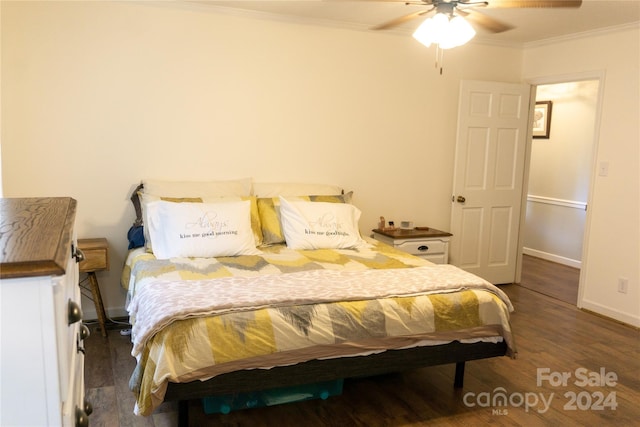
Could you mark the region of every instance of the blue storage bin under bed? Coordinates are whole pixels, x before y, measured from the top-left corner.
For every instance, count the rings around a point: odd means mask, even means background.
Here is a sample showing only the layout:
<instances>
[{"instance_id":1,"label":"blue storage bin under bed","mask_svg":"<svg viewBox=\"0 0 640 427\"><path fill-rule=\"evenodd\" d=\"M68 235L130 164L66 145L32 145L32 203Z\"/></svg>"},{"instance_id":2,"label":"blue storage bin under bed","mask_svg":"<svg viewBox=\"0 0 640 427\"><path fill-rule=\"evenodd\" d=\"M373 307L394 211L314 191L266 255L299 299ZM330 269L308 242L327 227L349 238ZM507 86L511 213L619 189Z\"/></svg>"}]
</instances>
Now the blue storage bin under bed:
<instances>
[{"instance_id":1,"label":"blue storage bin under bed","mask_svg":"<svg viewBox=\"0 0 640 427\"><path fill-rule=\"evenodd\" d=\"M287 403L315 399L326 399L330 396L340 395L342 393L343 379L328 381L298 386L277 388L262 391L238 393L228 395L207 397L203 398L204 412L207 414L213 414L218 413L227 414L232 411L243 409L277 405Z\"/></svg>"}]
</instances>

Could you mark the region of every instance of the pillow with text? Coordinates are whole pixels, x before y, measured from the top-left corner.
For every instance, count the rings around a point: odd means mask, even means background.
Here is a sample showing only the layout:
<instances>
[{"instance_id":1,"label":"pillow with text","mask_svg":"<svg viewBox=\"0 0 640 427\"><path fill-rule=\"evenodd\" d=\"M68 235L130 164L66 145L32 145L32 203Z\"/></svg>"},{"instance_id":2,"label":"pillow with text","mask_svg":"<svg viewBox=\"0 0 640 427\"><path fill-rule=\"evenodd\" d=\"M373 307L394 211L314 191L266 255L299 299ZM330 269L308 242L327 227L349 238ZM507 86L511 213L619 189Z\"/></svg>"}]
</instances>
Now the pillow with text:
<instances>
[{"instance_id":1,"label":"pillow with text","mask_svg":"<svg viewBox=\"0 0 640 427\"><path fill-rule=\"evenodd\" d=\"M189 202L177 203L160 200L147 203L147 213L148 223L144 226L149 228L149 232L153 245L153 252L157 259L165 259L177 257L209 257L251 255L259 254L251 226L251 204L249 200L228 202L210 203L193 203Z\"/></svg>"},{"instance_id":2,"label":"pillow with text","mask_svg":"<svg viewBox=\"0 0 640 427\"><path fill-rule=\"evenodd\" d=\"M340 203L292 201L280 196L280 213L283 233L287 246L293 249L322 249L326 248L337 249L355 248L367 244L360 236L358 224L361 213L359 209L350 204Z\"/></svg>"}]
</instances>

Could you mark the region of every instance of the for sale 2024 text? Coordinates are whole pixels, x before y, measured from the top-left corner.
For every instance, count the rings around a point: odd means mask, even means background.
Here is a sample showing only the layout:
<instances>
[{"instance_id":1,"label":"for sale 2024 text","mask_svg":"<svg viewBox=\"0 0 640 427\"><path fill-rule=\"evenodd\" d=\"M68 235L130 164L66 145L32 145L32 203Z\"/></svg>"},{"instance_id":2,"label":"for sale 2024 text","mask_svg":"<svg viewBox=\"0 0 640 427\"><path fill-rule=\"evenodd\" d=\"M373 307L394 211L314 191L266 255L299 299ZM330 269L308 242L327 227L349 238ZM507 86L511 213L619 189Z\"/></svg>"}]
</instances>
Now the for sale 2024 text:
<instances>
[{"instance_id":1,"label":"for sale 2024 text","mask_svg":"<svg viewBox=\"0 0 640 427\"><path fill-rule=\"evenodd\" d=\"M553 371L549 368L538 368L536 374L536 386L541 387L550 387L554 388L573 386L584 388L580 391L567 391L562 394L564 401L563 409L569 411L582 411L591 410L595 411L612 410L617 409L617 401L616 392L609 389L617 386L619 376L614 372L607 372L604 367L597 371L591 371L582 367L572 371ZM508 407L523 407L526 411L535 410L539 413L546 413L550 408L556 396L556 392L515 392L509 393L504 387L499 387L490 392L483 392L479 393L469 392L464 395L463 400L467 407L483 407L492 408L492 415L505 415L509 413Z\"/></svg>"},{"instance_id":2,"label":"for sale 2024 text","mask_svg":"<svg viewBox=\"0 0 640 427\"><path fill-rule=\"evenodd\" d=\"M567 400L564 406L564 410L615 410L617 406L616 391L611 391L605 392L601 388L616 387L618 381L618 377L616 373L611 371L607 372L605 368L601 367L598 371L591 371L586 368L582 367L572 371L552 371L548 368L537 368L537 386L541 387L546 383L552 387L565 387L571 384L578 387L595 388L599 389L592 391L567 391L563 395Z\"/></svg>"}]
</instances>

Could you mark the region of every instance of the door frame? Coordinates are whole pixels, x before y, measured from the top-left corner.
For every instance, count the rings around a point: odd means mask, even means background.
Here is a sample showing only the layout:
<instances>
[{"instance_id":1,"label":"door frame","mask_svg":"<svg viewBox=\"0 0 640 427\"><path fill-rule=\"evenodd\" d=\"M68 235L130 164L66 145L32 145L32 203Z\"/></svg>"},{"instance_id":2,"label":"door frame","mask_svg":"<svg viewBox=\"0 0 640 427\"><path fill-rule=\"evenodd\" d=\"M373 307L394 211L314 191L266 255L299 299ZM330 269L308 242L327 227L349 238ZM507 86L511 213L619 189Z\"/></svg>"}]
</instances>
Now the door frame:
<instances>
[{"instance_id":1,"label":"door frame","mask_svg":"<svg viewBox=\"0 0 640 427\"><path fill-rule=\"evenodd\" d=\"M531 89L529 126L530 130L533 124L533 112L535 105L537 86L544 85L590 80L598 80L598 84L591 156L591 171L589 179L587 206L583 238L583 244L578 293L577 307L582 308L584 285L587 276L589 240L591 225L592 204L597 168L597 152L599 144L605 76L604 69L584 72L526 78L525 82L531 85ZM516 283L521 283L524 239L524 230L530 169L532 144L531 130L528 133L527 146L525 150L525 159L521 206L521 213L516 266Z\"/></svg>"}]
</instances>

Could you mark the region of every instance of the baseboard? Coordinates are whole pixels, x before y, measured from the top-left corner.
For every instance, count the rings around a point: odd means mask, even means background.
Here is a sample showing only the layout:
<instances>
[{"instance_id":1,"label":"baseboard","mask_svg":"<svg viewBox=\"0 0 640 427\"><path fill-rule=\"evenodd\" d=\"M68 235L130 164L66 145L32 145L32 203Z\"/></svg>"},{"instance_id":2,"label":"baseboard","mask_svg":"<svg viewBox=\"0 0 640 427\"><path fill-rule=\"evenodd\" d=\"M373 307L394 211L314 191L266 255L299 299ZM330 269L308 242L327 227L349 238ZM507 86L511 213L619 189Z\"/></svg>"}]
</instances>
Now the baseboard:
<instances>
[{"instance_id":1,"label":"baseboard","mask_svg":"<svg viewBox=\"0 0 640 427\"><path fill-rule=\"evenodd\" d=\"M87 303L89 304L83 305L82 309L83 313L83 320L87 322L97 321L98 317L95 308L91 302ZM115 308L105 308L107 318L112 319L128 319L128 314L124 308L125 307L119 307Z\"/></svg>"},{"instance_id":2,"label":"baseboard","mask_svg":"<svg viewBox=\"0 0 640 427\"><path fill-rule=\"evenodd\" d=\"M640 328L640 317L626 313L619 312L601 304L587 300L582 300L579 304L579 308L597 315L605 317L635 328Z\"/></svg>"},{"instance_id":3,"label":"baseboard","mask_svg":"<svg viewBox=\"0 0 640 427\"><path fill-rule=\"evenodd\" d=\"M581 261L572 259L549 253L529 248L523 247L523 254L543 259L560 264L579 269L581 268Z\"/></svg>"}]
</instances>

